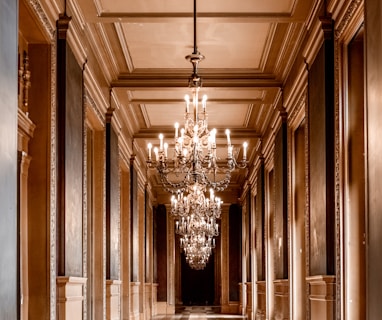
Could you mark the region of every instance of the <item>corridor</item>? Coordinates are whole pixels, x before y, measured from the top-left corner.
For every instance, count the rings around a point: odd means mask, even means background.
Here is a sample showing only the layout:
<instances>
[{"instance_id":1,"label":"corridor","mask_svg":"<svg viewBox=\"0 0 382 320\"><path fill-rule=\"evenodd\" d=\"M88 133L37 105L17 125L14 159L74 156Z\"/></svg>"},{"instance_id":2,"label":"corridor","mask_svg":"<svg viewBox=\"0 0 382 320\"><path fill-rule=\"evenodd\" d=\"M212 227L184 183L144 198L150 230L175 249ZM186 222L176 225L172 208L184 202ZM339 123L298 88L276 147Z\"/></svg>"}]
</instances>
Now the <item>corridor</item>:
<instances>
[{"instance_id":1,"label":"corridor","mask_svg":"<svg viewBox=\"0 0 382 320\"><path fill-rule=\"evenodd\" d=\"M181 307L177 308L175 315L159 315L152 318L154 320L172 320L179 319L183 320L194 319L201 319L199 320L208 319L221 320L225 319L236 320L242 319L246 319L246 317L237 315L220 314L217 307L207 306L189 306L185 307Z\"/></svg>"}]
</instances>

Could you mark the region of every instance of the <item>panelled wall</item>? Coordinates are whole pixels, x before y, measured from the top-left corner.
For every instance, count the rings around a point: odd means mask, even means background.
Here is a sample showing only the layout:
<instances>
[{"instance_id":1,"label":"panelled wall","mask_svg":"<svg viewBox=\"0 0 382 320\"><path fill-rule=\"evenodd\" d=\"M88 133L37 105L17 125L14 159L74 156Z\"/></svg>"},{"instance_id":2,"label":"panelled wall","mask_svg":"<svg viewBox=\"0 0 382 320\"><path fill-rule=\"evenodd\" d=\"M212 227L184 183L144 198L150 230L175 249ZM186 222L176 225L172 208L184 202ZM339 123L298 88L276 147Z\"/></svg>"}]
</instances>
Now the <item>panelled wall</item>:
<instances>
[{"instance_id":1,"label":"panelled wall","mask_svg":"<svg viewBox=\"0 0 382 320\"><path fill-rule=\"evenodd\" d=\"M0 39L5 45L0 46L1 137L0 146L1 182L0 249L0 314L8 319L149 319L156 313L175 313L176 289L176 273L175 240L172 223L164 205L153 207L154 202L141 165L131 147L134 143L120 134L119 112L108 86L100 76L96 88L91 79L100 71L94 61L87 62L73 34L77 32L78 24L65 16L48 16L37 6L5 0L0 5ZM299 55L295 62L290 76L280 91L280 102L275 108L274 125L263 139L243 190L242 202L226 208L221 220L221 237L214 256L214 301L224 312L245 314L254 319L377 319L382 312L381 295L381 173L380 154L382 47L381 35L382 8L379 0L326 1L316 8ZM29 19L21 19L17 30L17 14ZM29 27L36 31L33 38L27 31Z\"/></svg>"},{"instance_id":2,"label":"panelled wall","mask_svg":"<svg viewBox=\"0 0 382 320\"><path fill-rule=\"evenodd\" d=\"M364 51L363 2L351 1L330 15L331 4L318 10L319 17L309 36L305 47L301 49L302 59L295 63L297 77L288 80L282 93L286 114L281 113L278 122L269 137L264 137L259 153L258 164L250 178L250 183L256 187L253 193L254 208L249 211L255 222L252 236L246 241L253 241L254 270L250 270L256 277L247 288L251 287L255 309L245 311L250 317L261 319L372 319L375 312L366 313L366 298L367 260L365 255L367 234L365 192L367 192L365 158L366 153L365 108L363 95L364 85ZM373 260L378 256L374 251Z\"/></svg>"}]
</instances>

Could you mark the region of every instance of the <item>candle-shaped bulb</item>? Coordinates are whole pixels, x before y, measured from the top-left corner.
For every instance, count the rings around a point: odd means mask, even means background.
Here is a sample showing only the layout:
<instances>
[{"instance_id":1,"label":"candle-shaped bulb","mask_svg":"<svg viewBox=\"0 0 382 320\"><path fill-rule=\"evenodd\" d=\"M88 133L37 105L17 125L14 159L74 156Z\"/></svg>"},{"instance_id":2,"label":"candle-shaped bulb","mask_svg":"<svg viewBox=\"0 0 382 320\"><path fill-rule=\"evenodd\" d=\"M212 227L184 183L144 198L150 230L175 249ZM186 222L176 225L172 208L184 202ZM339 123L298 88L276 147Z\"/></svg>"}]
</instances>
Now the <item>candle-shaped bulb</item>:
<instances>
[{"instance_id":1,"label":"candle-shaped bulb","mask_svg":"<svg viewBox=\"0 0 382 320\"><path fill-rule=\"evenodd\" d=\"M228 147L228 158L232 158L233 152L233 147L234 146L230 145Z\"/></svg>"},{"instance_id":2,"label":"candle-shaped bulb","mask_svg":"<svg viewBox=\"0 0 382 320\"><path fill-rule=\"evenodd\" d=\"M168 143L164 143L164 147L165 157L166 159L168 155Z\"/></svg>"},{"instance_id":3,"label":"candle-shaped bulb","mask_svg":"<svg viewBox=\"0 0 382 320\"><path fill-rule=\"evenodd\" d=\"M152 144L150 143L149 142L147 146L148 148L148 159L151 160L151 156Z\"/></svg>"},{"instance_id":4,"label":"candle-shaped bulb","mask_svg":"<svg viewBox=\"0 0 382 320\"><path fill-rule=\"evenodd\" d=\"M230 131L231 130L227 129L226 128L225 133L227 137L227 145L230 146L231 144L230 135Z\"/></svg>"},{"instance_id":5,"label":"candle-shaped bulb","mask_svg":"<svg viewBox=\"0 0 382 320\"><path fill-rule=\"evenodd\" d=\"M245 142L243 144L243 160L246 160L247 154L247 150L248 144L249 143Z\"/></svg>"},{"instance_id":6,"label":"candle-shaped bulb","mask_svg":"<svg viewBox=\"0 0 382 320\"><path fill-rule=\"evenodd\" d=\"M203 111L204 112L206 112L206 107L207 95L203 95L202 103Z\"/></svg>"},{"instance_id":7,"label":"candle-shaped bulb","mask_svg":"<svg viewBox=\"0 0 382 320\"><path fill-rule=\"evenodd\" d=\"M163 136L164 138L163 134L159 134L160 144L160 148L159 148L162 152L163 148Z\"/></svg>"},{"instance_id":8,"label":"candle-shaped bulb","mask_svg":"<svg viewBox=\"0 0 382 320\"><path fill-rule=\"evenodd\" d=\"M178 132L179 124L177 121L174 125L175 129L175 139L179 138L178 137Z\"/></svg>"},{"instance_id":9,"label":"candle-shaped bulb","mask_svg":"<svg viewBox=\"0 0 382 320\"><path fill-rule=\"evenodd\" d=\"M158 149L156 146L154 149L154 153L156 157L156 161L160 160L159 159Z\"/></svg>"},{"instance_id":10,"label":"candle-shaped bulb","mask_svg":"<svg viewBox=\"0 0 382 320\"><path fill-rule=\"evenodd\" d=\"M185 95L186 107L186 113L189 113L189 108L190 98L188 94Z\"/></svg>"},{"instance_id":11,"label":"candle-shaped bulb","mask_svg":"<svg viewBox=\"0 0 382 320\"><path fill-rule=\"evenodd\" d=\"M216 135L217 131L216 128L213 128L211 131L211 139L213 144L217 143L216 142Z\"/></svg>"}]
</instances>

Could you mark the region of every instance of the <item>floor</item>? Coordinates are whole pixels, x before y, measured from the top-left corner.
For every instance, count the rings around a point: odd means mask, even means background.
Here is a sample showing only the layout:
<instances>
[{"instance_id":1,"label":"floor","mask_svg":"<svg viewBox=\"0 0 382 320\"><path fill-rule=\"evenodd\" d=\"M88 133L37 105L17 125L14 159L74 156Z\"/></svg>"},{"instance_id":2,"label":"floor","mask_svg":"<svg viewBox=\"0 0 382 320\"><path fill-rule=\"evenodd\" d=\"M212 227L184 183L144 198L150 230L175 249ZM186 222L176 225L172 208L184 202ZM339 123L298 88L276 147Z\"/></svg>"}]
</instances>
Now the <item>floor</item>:
<instances>
[{"instance_id":1,"label":"floor","mask_svg":"<svg viewBox=\"0 0 382 320\"><path fill-rule=\"evenodd\" d=\"M231 315L218 313L218 309L217 311L216 308L209 306L190 306L188 307L178 308L174 315L159 315L154 317L153 319L158 320L174 320L179 319L177 320L200 319L204 319L223 320L228 319L233 320L246 319L246 317L238 315Z\"/></svg>"}]
</instances>

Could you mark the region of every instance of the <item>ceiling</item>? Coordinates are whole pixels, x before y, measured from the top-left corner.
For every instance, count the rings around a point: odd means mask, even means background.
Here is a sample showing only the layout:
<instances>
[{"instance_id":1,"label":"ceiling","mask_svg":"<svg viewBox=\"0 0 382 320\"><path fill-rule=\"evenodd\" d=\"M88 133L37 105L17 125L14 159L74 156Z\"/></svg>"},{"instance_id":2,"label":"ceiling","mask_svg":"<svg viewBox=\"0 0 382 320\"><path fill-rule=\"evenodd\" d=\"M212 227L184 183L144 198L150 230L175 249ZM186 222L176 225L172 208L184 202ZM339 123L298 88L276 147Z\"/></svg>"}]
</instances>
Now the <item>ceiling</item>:
<instances>
[{"instance_id":1,"label":"ceiling","mask_svg":"<svg viewBox=\"0 0 382 320\"><path fill-rule=\"evenodd\" d=\"M219 142L225 148L224 129L231 128L233 144L238 145L245 140L249 142L251 160L259 138L263 136L272 124L275 108L280 98L281 88L290 71L306 31L306 22L313 10L314 0L214 0L202 1L197 2L197 48L206 58L200 63L198 72L204 82L200 93L208 95L207 109L210 128L217 127ZM148 141L159 144L158 133L163 132L167 140L173 139L175 122L183 123L185 107L184 95L189 92L188 79L192 72L192 64L184 58L193 52L193 0L72 0L73 11L80 18L107 81L111 86L114 97L117 102L122 133L134 137L137 153L143 155ZM238 187L242 182L245 172L238 171L234 177L228 193L235 198L238 194Z\"/></svg>"}]
</instances>

